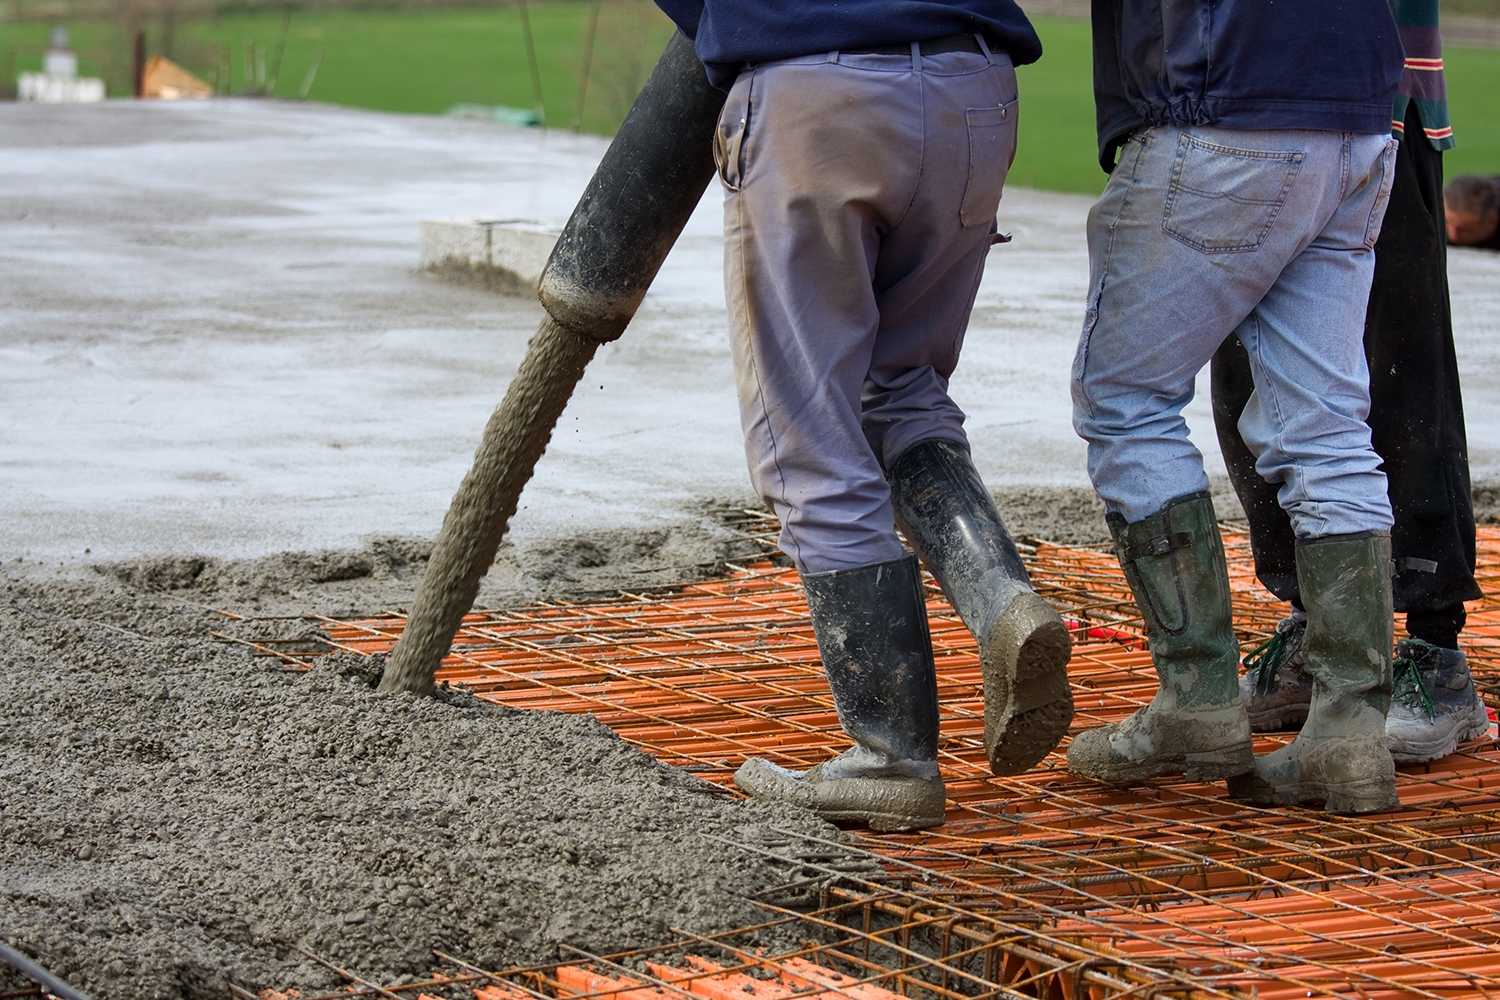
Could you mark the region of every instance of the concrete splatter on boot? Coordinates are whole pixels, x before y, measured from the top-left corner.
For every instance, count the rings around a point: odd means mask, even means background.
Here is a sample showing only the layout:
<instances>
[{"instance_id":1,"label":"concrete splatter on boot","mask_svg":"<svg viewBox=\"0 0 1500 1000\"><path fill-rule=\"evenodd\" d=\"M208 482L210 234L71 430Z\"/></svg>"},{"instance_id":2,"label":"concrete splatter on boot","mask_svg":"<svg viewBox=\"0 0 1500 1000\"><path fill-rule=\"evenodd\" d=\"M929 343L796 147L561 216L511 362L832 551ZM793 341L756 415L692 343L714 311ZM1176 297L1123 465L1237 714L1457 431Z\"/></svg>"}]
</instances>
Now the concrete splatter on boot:
<instances>
[{"instance_id":1,"label":"concrete splatter on boot","mask_svg":"<svg viewBox=\"0 0 1500 1000\"><path fill-rule=\"evenodd\" d=\"M1071 651L1071 637L1056 610L1033 591L1028 574L991 496L976 472L966 446L945 440L928 440L909 447L888 472L897 522L978 643L985 700L985 744L991 771L997 775L1019 774L1031 768L1060 743L1073 717L1073 705L1066 670Z\"/></svg>"},{"instance_id":2,"label":"concrete splatter on boot","mask_svg":"<svg viewBox=\"0 0 1500 1000\"><path fill-rule=\"evenodd\" d=\"M1392 612L1390 536L1384 534L1338 535L1297 543L1298 587L1308 616L1304 668L1314 681L1308 717L1297 737L1288 745L1256 761L1253 773L1230 780L1231 795L1262 805L1321 804L1329 813L1352 814L1380 811L1397 807L1394 765L1384 737L1392 687Z\"/></svg>"},{"instance_id":3,"label":"concrete splatter on boot","mask_svg":"<svg viewBox=\"0 0 1500 1000\"><path fill-rule=\"evenodd\" d=\"M1120 723L1086 731L1073 738L1068 754L1068 766L1074 773L1110 784L1123 785L1163 775L1182 774L1193 780L1216 780L1247 772L1253 763L1249 723L1237 686L1238 645L1232 629L1227 568L1212 501L1206 494L1194 494L1173 501L1153 516L1128 525L1118 514L1109 517L1117 554L1147 627L1149 644L1161 686L1150 704Z\"/></svg>"},{"instance_id":4,"label":"concrete splatter on boot","mask_svg":"<svg viewBox=\"0 0 1500 1000\"><path fill-rule=\"evenodd\" d=\"M1425 763L1452 754L1461 744L1483 737L1489 729L1487 710L1476 689L1465 654L1461 650L1441 648L1413 637L1398 642L1393 667L1393 697L1386 723L1386 742L1396 763Z\"/></svg>"},{"instance_id":5,"label":"concrete splatter on boot","mask_svg":"<svg viewBox=\"0 0 1500 1000\"><path fill-rule=\"evenodd\" d=\"M903 831L936 826L944 820L946 795L937 764L938 712L934 663L917 559L910 557L850 570L804 575L803 579L817 641L841 725L856 745L834 759L799 773L758 758L747 760L735 774L735 783L750 796L797 804L832 822L862 823L877 831Z\"/></svg>"},{"instance_id":6,"label":"concrete splatter on boot","mask_svg":"<svg viewBox=\"0 0 1500 1000\"><path fill-rule=\"evenodd\" d=\"M1245 672L1240 679L1241 698L1246 705L1252 732L1296 731L1305 722L1312 695L1312 679L1303 669L1307 614L1295 610L1278 624L1275 634L1268 641L1244 657Z\"/></svg>"}]
</instances>

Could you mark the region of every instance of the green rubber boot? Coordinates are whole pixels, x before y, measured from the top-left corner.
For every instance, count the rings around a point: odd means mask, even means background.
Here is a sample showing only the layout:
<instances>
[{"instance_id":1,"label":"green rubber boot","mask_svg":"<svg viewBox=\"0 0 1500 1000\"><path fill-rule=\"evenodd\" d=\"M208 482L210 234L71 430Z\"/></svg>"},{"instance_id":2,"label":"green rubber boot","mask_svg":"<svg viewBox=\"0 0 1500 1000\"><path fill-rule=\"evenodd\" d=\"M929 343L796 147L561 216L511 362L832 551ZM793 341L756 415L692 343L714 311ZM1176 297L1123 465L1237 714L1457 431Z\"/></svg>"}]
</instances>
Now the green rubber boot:
<instances>
[{"instance_id":1,"label":"green rubber boot","mask_svg":"<svg viewBox=\"0 0 1500 1000\"><path fill-rule=\"evenodd\" d=\"M1249 720L1238 690L1238 644L1232 629L1227 567L1212 501L1202 492L1174 500L1157 513L1131 525L1114 513L1108 518L1117 553L1148 630L1149 645L1161 685L1151 703L1122 722L1086 731L1074 738L1068 751L1068 766L1074 773L1116 786L1164 775L1185 774L1190 780L1219 780L1248 772L1253 765Z\"/></svg>"},{"instance_id":2,"label":"green rubber boot","mask_svg":"<svg viewBox=\"0 0 1500 1000\"><path fill-rule=\"evenodd\" d=\"M1256 761L1254 771L1230 782L1231 795L1262 805L1321 804L1329 812L1347 814L1375 812L1398 807L1394 767L1385 732L1392 691L1392 637L1391 542L1385 533L1332 536L1298 543L1296 555L1299 587L1308 618L1303 669L1314 678L1308 718L1292 743Z\"/></svg>"}]
</instances>

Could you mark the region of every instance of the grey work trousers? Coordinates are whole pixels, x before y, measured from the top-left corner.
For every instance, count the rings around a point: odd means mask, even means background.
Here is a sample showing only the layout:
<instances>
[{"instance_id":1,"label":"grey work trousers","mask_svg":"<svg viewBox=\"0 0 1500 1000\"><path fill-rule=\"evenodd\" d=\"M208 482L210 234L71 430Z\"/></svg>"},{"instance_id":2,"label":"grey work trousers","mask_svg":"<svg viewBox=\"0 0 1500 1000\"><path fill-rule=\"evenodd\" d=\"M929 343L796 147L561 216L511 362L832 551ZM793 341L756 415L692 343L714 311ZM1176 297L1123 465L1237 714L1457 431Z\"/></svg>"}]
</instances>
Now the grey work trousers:
<instances>
[{"instance_id":1,"label":"grey work trousers","mask_svg":"<svg viewBox=\"0 0 1500 1000\"><path fill-rule=\"evenodd\" d=\"M732 88L715 134L715 156L725 196L725 283L743 431L751 482L782 522L781 547L803 573L860 567L901 557L885 470L915 442L941 438L966 445L962 412L947 394L989 248L996 240L996 212L1016 144L1017 80L1009 57L997 52L922 55L915 45L910 54L828 53L755 66L742 73Z\"/></svg>"}]
</instances>

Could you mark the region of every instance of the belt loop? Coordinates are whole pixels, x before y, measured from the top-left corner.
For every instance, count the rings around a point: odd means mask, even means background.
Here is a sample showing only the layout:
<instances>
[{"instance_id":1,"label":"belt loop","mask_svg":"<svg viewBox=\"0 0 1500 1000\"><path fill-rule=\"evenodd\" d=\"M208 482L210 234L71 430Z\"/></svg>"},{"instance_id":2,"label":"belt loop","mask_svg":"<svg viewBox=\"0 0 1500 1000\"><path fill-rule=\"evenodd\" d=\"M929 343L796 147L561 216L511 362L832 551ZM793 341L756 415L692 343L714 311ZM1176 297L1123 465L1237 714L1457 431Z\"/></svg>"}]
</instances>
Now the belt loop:
<instances>
[{"instance_id":1,"label":"belt loop","mask_svg":"<svg viewBox=\"0 0 1500 1000\"><path fill-rule=\"evenodd\" d=\"M982 53L992 65L994 62L994 58L992 53L982 32L977 32L974 36Z\"/></svg>"},{"instance_id":2,"label":"belt loop","mask_svg":"<svg viewBox=\"0 0 1500 1000\"><path fill-rule=\"evenodd\" d=\"M833 50L828 53L827 60L830 63L839 64L841 59L841 50Z\"/></svg>"},{"instance_id":3,"label":"belt loop","mask_svg":"<svg viewBox=\"0 0 1500 1000\"><path fill-rule=\"evenodd\" d=\"M921 42L912 42L910 47L911 51L912 65L913 71L917 72L921 72L922 68Z\"/></svg>"}]
</instances>

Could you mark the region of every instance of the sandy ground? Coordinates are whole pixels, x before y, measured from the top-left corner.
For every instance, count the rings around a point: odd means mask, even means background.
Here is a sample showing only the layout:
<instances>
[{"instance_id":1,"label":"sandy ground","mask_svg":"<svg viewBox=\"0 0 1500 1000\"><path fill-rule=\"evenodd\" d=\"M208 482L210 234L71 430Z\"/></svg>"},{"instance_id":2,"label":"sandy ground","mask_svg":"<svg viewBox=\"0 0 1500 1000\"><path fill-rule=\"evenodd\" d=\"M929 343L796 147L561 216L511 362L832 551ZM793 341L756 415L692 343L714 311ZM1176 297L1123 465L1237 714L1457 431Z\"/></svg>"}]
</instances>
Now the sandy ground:
<instances>
[{"instance_id":1,"label":"sandy ground","mask_svg":"<svg viewBox=\"0 0 1500 1000\"><path fill-rule=\"evenodd\" d=\"M452 121L263 102L73 108L0 106L0 690L27 694L0 700L0 935L100 996L221 996L224 976L251 985L328 982L292 948L298 942L376 977L420 972L434 945L493 966L552 957L563 943L594 950L659 941L673 923L700 930L753 920L744 897L785 877L709 838L770 839L808 819L735 803L643 758L587 719L497 713L454 696L437 703L377 697L351 662L289 676L207 636L228 627L211 606L264 615L387 609L408 603L446 505L541 313L536 305L416 273L418 222L443 216L562 220L604 147L598 140ZM682 579L759 551L706 509L711 502L748 503L722 316L717 193L710 191L631 330L593 364L529 490L480 600L489 604ZM980 465L1017 535L1096 541L1103 526L1069 422L1067 377L1086 272L1082 235L1087 199L1009 191L1001 223L1017 240L993 253L956 383ZM1480 508L1494 511L1500 471L1500 256L1455 251L1451 270ZM1205 403L1190 410L1212 470L1218 461Z\"/></svg>"},{"instance_id":2,"label":"sandy ground","mask_svg":"<svg viewBox=\"0 0 1500 1000\"><path fill-rule=\"evenodd\" d=\"M540 314L537 306L416 274L420 220L453 217L564 219L603 149L601 140L456 121L269 103L218 103L0 109L0 282L0 553L53 563L114 560L168 552L239 558L292 550L356 547L372 536L431 536ZM568 410L511 529L518 542L588 530L681 524L701 498L743 495L746 487L722 312L718 193L711 188L631 331L601 353ZM1001 217L1016 242L993 251L955 385L984 475L994 486L1086 487L1082 447L1071 431L1067 379L1087 273L1082 234L1088 199L1010 190ZM1455 251L1452 276L1476 481L1500 477L1500 336L1500 256ZM1190 411L1211 470L1219 465L1205 403Z\"/></svg>"}]
</instances>

